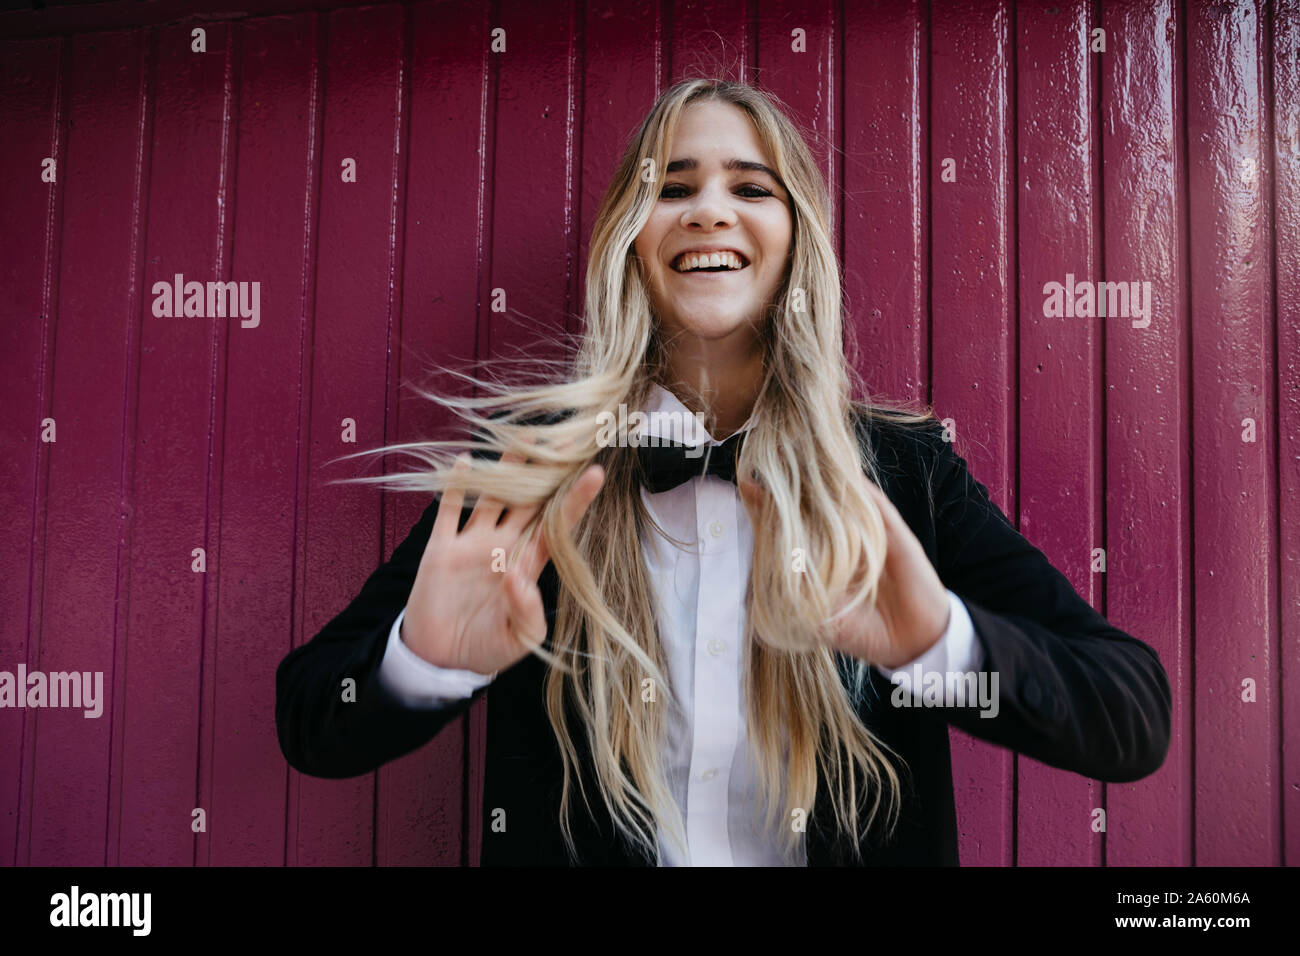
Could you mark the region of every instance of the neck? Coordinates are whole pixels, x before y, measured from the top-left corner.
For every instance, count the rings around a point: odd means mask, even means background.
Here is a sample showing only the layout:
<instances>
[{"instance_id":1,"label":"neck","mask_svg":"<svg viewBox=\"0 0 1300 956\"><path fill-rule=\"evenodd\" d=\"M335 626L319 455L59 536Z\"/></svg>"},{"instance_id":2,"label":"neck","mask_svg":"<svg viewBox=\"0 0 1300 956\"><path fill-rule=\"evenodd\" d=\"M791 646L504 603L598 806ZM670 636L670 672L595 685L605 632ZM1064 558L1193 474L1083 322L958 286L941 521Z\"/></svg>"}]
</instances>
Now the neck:
<instances>
[{"instance_id":1,"label":"neck","mask_svg":"<svg viewBox=\"0 0 1300 956\"><path fill-rule=\"evenodd\" d=\"M668 356L667 371L659 383L675 394L692 413L705 412L706 427L713 438L720 441L735 433L751 416L764 376L763 350L759 342L743 350L730 350L721 342L695 340L677 343Z\"/></svg>"}]
</instances>

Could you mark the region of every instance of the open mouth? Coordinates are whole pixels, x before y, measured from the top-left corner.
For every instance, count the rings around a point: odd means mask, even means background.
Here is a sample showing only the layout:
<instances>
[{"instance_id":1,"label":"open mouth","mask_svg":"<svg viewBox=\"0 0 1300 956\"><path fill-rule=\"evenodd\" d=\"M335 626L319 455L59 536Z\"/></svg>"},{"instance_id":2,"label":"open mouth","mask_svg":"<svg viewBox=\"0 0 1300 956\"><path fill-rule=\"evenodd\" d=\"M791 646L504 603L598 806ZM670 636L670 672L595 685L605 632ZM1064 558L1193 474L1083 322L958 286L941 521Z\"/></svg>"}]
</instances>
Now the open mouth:
<instances>
[{"instance_id":1,"label":"open mouth","mask_svg":"<svg viewBox=\"0 0 1300 956\"><path fill-rule=\"evenodd\" d=\"M679 255L672 264L674 271L683 274L715 274L742 271L750 266L748 260L736 252L728 250L716 252L689 252Z\"/></svg>"}]
</instances>

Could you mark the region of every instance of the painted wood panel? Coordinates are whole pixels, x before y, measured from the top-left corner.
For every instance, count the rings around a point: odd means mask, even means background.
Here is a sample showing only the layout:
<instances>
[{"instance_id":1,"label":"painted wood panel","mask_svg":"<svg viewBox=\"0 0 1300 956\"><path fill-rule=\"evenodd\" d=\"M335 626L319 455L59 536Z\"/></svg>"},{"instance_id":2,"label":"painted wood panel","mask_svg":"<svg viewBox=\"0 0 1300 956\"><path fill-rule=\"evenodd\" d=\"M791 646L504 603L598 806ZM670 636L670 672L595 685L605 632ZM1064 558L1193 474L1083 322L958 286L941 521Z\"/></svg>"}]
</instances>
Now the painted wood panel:
<instances>
[{"instance_id":1,"label":"painted wood panel","mask_svg":"<svg viewBox=\"0 0 1300 956\"><path fill-rule=\"evenodd\" d=\"M964 3L935 6L930 12L928 60L929 86L928 118L930 150L928 155L930 260L929 267L929 397L975 476L988 487L991 500L1015 521L1016 330L1015 259L1014 16L1007 3ZM1016 755L955 730L950 732L954 783L957 794L961 860L974 865L1009 865L1015 862ZM896 324L896 319L882 313L880 324Z\"/></svg>"},{"instance_id":2,"label":"painted wood panel","mask_svg":"<svg viewBox=\"0 0 1300 956\"><path fill-rule=\"evenodd\" d=\"M1191 583L1189 497L1190 474L1184 465L1188 426L1188 314L1186 228L1186 148L1181 131L1183 54L1178 4L1106 3L1101 11L1109 50L1100 65L1102 177L1102 259L1108 279L1151 282L1150 315L1144 320L1110 323L1105 332L1104 458L1107 613L1140 634L1160 653L1173 689L1172 741L1165 765L1155 777L1132 784L1106 784L1106 865L1190 865L1194 790L1184 782L1191 779Z\"/></svg>"},{"instance_id":3,"label":"painted wood panel","mask_svg":"<svg viewBox=\"0 0 1300 956\"><path fill-rule=\"evenodd\" d=\"M991 865L1295 864L1300 857L1300 697L1284 678L1300 661L1300 4L1114 0L797 3L780 0L366 3L261 0L217 21L195 18L193 4L109 2L0 13L0 216L3 443L0 669L103 671L102 718L57 709L0 709L0 858L5 864L448 865L478 862L486 705L481 701L426 747L364 778L331 782L291 772L278 752L273 717L275 663L341 609L420 517L423 501L337 481L364 472L341 454L433 433L450 422L409 387L458 388L428 368L524 354L560 358L558 336L578 333L591 221L622 144L666 83L701 73L749 81L777 95L806 134L831 187L856 366L874 395L933 402L990 496L1102 614L1158 649L1174 687L1174 743L1161 771L1136 784L1102 785L951 732L963 863ZM175 277L259 283L259 318L157 317L152 287ZM1045 286L1069 283L1138 282L1128 314L1052 315Z\"/></svg>"}]
</instances>

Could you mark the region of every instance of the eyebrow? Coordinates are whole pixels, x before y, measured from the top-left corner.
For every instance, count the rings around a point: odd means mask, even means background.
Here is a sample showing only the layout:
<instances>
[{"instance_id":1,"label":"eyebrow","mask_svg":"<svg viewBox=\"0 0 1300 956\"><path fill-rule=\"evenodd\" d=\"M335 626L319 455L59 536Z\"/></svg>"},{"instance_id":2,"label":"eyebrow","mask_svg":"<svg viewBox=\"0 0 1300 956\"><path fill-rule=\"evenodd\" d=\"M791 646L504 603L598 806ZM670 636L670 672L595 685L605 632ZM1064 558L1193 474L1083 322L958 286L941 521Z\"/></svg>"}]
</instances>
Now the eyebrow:
<instances>
[{"instance_id":1,"label":"eyebrow","mask_svg":"<svg viewBox=\"0 0 1300 956\"><path fill-rule=\"evenodd\" d=\"M729 171L743 170L765 173L778 183L782 182L775 172L764 164L759 162L732 158L723 162L723 168ZM698 169L699 163L694 157L672 161L667 165L666 172L670 173Z\"/></svg>"}]
</instances>

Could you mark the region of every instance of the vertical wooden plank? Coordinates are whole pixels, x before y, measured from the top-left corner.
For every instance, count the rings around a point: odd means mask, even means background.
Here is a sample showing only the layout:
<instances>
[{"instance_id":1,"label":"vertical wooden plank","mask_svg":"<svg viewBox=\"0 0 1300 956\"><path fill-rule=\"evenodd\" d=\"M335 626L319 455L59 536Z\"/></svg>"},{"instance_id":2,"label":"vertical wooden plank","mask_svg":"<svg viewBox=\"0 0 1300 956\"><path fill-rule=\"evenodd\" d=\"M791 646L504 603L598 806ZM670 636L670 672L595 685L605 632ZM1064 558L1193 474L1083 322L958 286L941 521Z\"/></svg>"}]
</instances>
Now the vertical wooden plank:
<instances>
[{"instance_id":1,"label":"vertical wooden plank","mask_svg":"<svg viewBox=\"0 0 1300 956\"><path fill-rule=\"evenodd\" d=\"M452 382L428 382L428 363L459 365L474 360L478 304L479 184L489 22L485 13L447 4L420 4L410 8L407 29L411 35L409 139L406 145L407 190L403 216L402 318L394 355L400 380L461 394L465 389ZM457 865L465 860L467 763L479 758L466 752L466 716L444 729L433 743L379 770L378 865ZM412 394L398 393L392 442L428 438L454 422L454 418ZM401 542L429 504L422 496L396 494L387 497L388 554ZM393 459L386 470L408 471L416 464L410 459Z\"/></svg>"},{"instance_id":2,"label":"vertical wooden plank","mask_svg":"<svg viewBox=\"0 0 1300 956\"><path fill-rule=\"evenodd\" d=\"M1052 6L1028 5L1017 7L1018 245L1020 300L1019 362L1020 530L1068 578L1083 597L1097 607L1102 594L1097 575L1090 572L1091 552L1105 544L1101 513L1101 427L1100 346L1105 318L1048 315L1047 284L1097 283L1106 278L1097 257L1094 196L1099 183L1093 152L1096 140L1088 47L1089 5L1085 0L1065 0ZM1094 865L1101 861L1101 835L1092 829L1094 810L1104 807L1101 784L1023 757L1018 763L1017 865Z\"/></svg>"},{"instance_id":3,"label":"vertical wooden plank","mask_svg":"<svg viewBox=\"0 0 1300 956\"><path fill-rule=\"evenodd\" d=\"M751 82L774 95L784 104L812 151L832 196L837 196L839 183L837 130L835 123L839 40L833 0L819 0L809 3L796 0L760 0L755 21L756 62L761 65L753 71ZM840 211L833 199L832 222L838 224Z\"/></svg>"},{"instance_id":4,"label":"vertical wooden plank","mask_svg":"<svg viewBox=\"0 0 1300 956\"><path fill-rule=\"evenodd\" d=\"M573 298L573 311L579 315L585 307L584 296L589 239L598 207L628 140L636 131L661 90L659 70L667 52L662 3L657 0L597 0L587 5L584 32L584 93L581 117L581 160L578 221L580 225L577 282L578 296ZM569 333L578 333L581 325L570 315Z\"/></svg>"},{"instance_id":5,"label":"vertical wooden plank","mask_svg":"<svg viewBox=\"0 0 1300 956\"><path fill-rule=\"evenodd\" d=\"M0 285L7 291L0 299L0 407L6 409L0 428L0 512L9 517L0 528L0 669L14 673L20 662L35 671L39 622L39 589L44 562L39 542L45 517L45 471L51 451L59 447L41 442L42 420L49 415L51 359L57 291L52 279L57 269L59 229L58 213L65 172L63 78L60 66L61 41L48 38L0 43L0 128L6 129L5 175L0 176L0 209L4 209L7 228L0 230ZM0 866L17 864L20 827L30 829L30 809L20 797L30 791L34 709L0 709ZM45 159L55 159L54 181L45 181Z\"/></svg>"},{"instance_id":6,"label":"vertical wooden plank","mask_svg":"<svg viewBox=\"0 0 1300 956\"><path fill-rule=\"evenodd\" d=\"M1011 185L1015 159L1014 144L1012 13L1008 2L978 2L933 4L931 25L930 148L932 335L931 378L936 412L953 423L957 449L1003 511L1015 521L1016 303L1012 280L1016 270L1015 209ZM963 865L1011 865L1014 861L1014 754L951 729L954 785L963 798L959 804L960 852ZM952 159L956 181L943 182L944 162Z\"/></svg>"},{"instance_id":7,"label":"vertical wooden plank","mask_svg":"<svg viewBox=\"0 0 1300 956\"><path fill-rule=\"evenodd\" d=\"M497 162L500 77L500 49L495 43L485 44L483 65L482 110L480 114L478 161L476 171L478 177L475 258L476 269L474 275L477 291L475 319L474 358L478 360L490 351L491 326L484 318L489 308L497 307L490 273L493 236L493 220L488 211L494 201L495 185L489 177ZM464 745L466 749L464 798L466 803L463 819L462 858L475 868L481 865L484 839L484 802L488 729L487 700L485 695L469 707L464 724ZM494 4L490 9L487 30L491 40L505 39L499 7Z\"/></svg>"},{"instance_id":8,"label":"vertical wooden plank","mask_svg":"<svg viewBox=\"0 0 1300 956\"><path fill-rule=\"evenodd\" d=\"M671 61L671 76L674 83L682 79L701 77L747 81L755 62L750 47L752 40L746 0L673 0L671 14L672 32Z\"/></svg>"},{"instance_id":9,"label":"vertical wooden plank","mask_svg":"<svg viewBox=\"0 0 1300 956\"><path fill-rule=\"evenodd\" d=\"M554 362L565 355L557 341L567 327L577 223L573 207L577 169L574 88L581 80L575 73L581 41L574 7L568 3L557 10L545 10L519 0L505 0L501 5L495 22L505 29L507 52L492 54L496 80L491 148L486 145L488 178L481 278L477 354L495 360L534 357ZM484 834L481 815L482 771L477 756L486 745L486 703L478 702L470 711L470 799L469 854L471 865L479 865ZM528 143L527 151L508 148L515 143Z\"/></svg>"},{"instance_id":10,"label":"vertical wooden plank","mask_svg":"<svg viewBox=\"0 0 1300 956\"><path fill-rule=\"evenodd\" d=\"M546 10L520 0L510 0L502 4L498 19L507 32L507 52L497 55L498 79L495 137L501 145L528 143L528 149L502 148L495 151L488 184L491 195L491 232L489 284L481 296L479 355L500 357L539 356L554 360L562 354L554 339L564 329L569 267L568 233L577 225L568 221L573 185L568 166L571 133L569 113L571 45L574 41L573 9L567 4L556 10ZM505 312L494 311L494 290L503 290Z\"/></svg>"},{"instance_id":11,"label":"vertical wooden plank","mask_svg":"<svg viewBox=\"0 0 1300 956\"><path fill-rule=\"evenodd\" d=\"M858 368L871 392L886 398L928 400L929 383L929 279L928 166L929 162L928 71L929 11L918 1L875 0L845 7L843 73L843 127L844 155L842 229L848 334L858 341Z\"/></svg>"},{"instance_id":12,"label":"vertical wooden plank","mask_svg":"<svg viewBox=\"0 0 1300 956\"><path fill-rule=\"evenodd\" d=\"M1281 650L1282 706L1281 710L1283 805L1283 866L1300 865L1300 685L1293 679L1296 662L1300 662L1300 1L1276 0L1272 35L1274 218L1276 300L1274 313L1279 351L1277 364L1280 566Z\"/></svg>"},{"instance_id":13,"label":"vertical wooden plank","mask_svg":"<svg viewBox=\"0 0 1300 956\"><path fill-rule=\"evenodd\" d=\"M138 323L140 328L139 397L130 491L133 504L129 556L127 666L118 683L125 699L122 735L114 749L120 753L120 823L109 859L127 866L193 864L195 844L191 813L197 807L206 810L209 828L218 825L196 795L206 587L220 569L218 548L208 529L209 482L208 461L213 449L212 393L219 368L219 348L230 320L175 312L172 290L179 273L182 286L227 278L220 273L223 220L222 193L227 61L230 45L227 24L206 25L207 53L192 52L189 26L159 28L149 40L155 45L153 129L149 145L148 210ZM195 549L204 549L204 571L194 571ZM168 304L166 317L154 314L159 298ZM154 283L163 283L167 291L159 295Z\"/></svg>"},{"instance_id":14,"label":"vertical wooden plank","mask_svg":"<svg viewBox=\"0 0 1300 956\"><path fill-rule=\"evenodd\" d=\"M391 6L333 12L326 20L321 181L313 348L310 472L308 488L304 636L311 637L341 608L382 560L377 532L374 545L350 549L343 545L382 527L379 500L370 487L327 483L359 473L355 461L324 466L340 455L382 444L385 434L387 353L394 316L389 286L394 252L393 200L400 93L401 7ZM300 776L295 862L307 865L370 865L373 860L374 777L370 776L339 781ZM344 160L356 160L356 182L343 182ZM345 441L346 420L355 423L355 445Z\"/></svg>"},{"instance_id":15,"label":"vertical wooden plank","mask_svg":"<svg viewBox=\"0 0 1300 956\"><path fill-rule=\"evenodd\" d=\"M1271 243L1269 224L1261 5L1249 2L1232 5L1197 1L1188 7L1187 52L1193 408L1196 734L1196 864L1201 865L1270 865L1280 862L1279 731L1276 721L1277 642L1275 489Z\"/></svg>"},{"instance_id":16,"label":"vertical wooden plank","mask_svg":"<svg viewBox=\"0 0 1300 956\"><path fill-rule=\"evenodd\" d=\"M282 865L285 861L286 766L274 733L274 669L293 643L294 555L304 341L309 344L312 306L309 268L316 221L312 205L317 173L314 98L317 32L314 15L248 21L237 30L239 73L236 143L231 179L236 185L228 228L233 233L230 279L260 283L260 322L255 328L231 321L227 337L219 539L221 544L215 600L217 628L210 686L216 690L210 720L204 720L205 781L201 793L209 808L210 832L199 840L198 863L210 865Z\"/></svg>"},{"instance_id":17,"label":"vertical wooden plank","mask_svg":"<svg viewBox=\"0 0 1300 956\"><path fill-rule=\"evenodd\" d=\"M1150 282L1150 320L1105 319L1106 439L1106 590L1108 619L1158 650L1173 689L1173 737L1166 763L1158 773L1139 782L1106 785L1105 865L1185 866L1192 864L1192 716L1190 591L1191 567L1187 456L1187 351L1186 244L1182 200L1187 180L1181 131L1186 109L1176 78L1182 74L1182 49L1175 5L1168 0L1153 4L1131 0L1108 0L1101 13L1107 51L1100 56L1102 118L1105 272L1110 281Z\"/></svg>"},{"instance_id":18,"label":"vertical wooden plank","mask_svg":"<svg viewBox=\"0 0 1300 956\"><path fill-rule=\"evenodd\" d=\"M304 17L304 30L309 24L313 50L309 83L309 98L304 117L308 131L308 151L301 157L306 185L304 205L302 290L303 302L301 349L297 372L299 397L296 439L297 467L294 504L293 541L294 556L291 601L292 628L290 638L291 646L297 646L310 639L314 631L306 629L326 616L307 621L309 567L305 558L311 529L308 522L309 495L315 468L312 456L303 450L303 441L310 440L313 412L312 402L314 364L312 360L316 339L314 331L317 296L317 281L324 168L322 143L324 119L324 75L327 47L325 17L314 14ZM299 822L302 816L302 791L303 775L288 767L286 791L285 834L285 865L299 865Z\"/></svg>"},{"instance_id":19,"label":"vertical wooden plank","mask_svg":"<svg viewBox=\"0 0 1300 956\"><path fill-rule=\"evenodd\" d=\"M389 325L386 376L385 442L395 441L400 427L397 407L398 379L402 366L400 351L403 333L402 319L405 303L403 276L405 249L407 186L410 171L409 154L412 76L411 71L412 28L408 8L403 6L399 23L397 124L395 129L390 218L392 234L387 278L391 292L388 304L392 320ZM436 827L431 834L422 832L422 816L433 807L433 800L415 798L426 796L418 776L413 787L400 780L396 787L384 785L387 777L404 770L391 764L379 768L375 775L374 865L392 865L399 853L408 864L426 864L428 847L454 851L453 861L460 856L460 828ZM395 498L406 498L408 504L427 504L427 500L411 502L409 496L393 496L383 491L383 554L390 555L397 544L394 509ZM429 760L429 750L422 747L409 763ZM408 532L418 516L401 529Z\"/></svg>"},{"instance_id":20,"label":"vertical wooden plank","mask_svg":"<svg viewBox=\"0 0 1300 956\"><path fill-rule=\"evenodd\" d=\"M140 301L140 166L147 113L142 77L145 38L142 31L76 35L72 40L66 160L60 170L65 190L51 413L56 423L58 442L49 446L48 503L43 540L44 574L38 588L42 605L35 666L41 670L102 673L102 716L88 719L79 709L44 709L35 713L34 772L31 782L31 843L18 862L33 865L103 865L112 861L106 844L113 754L124 710L118 683L125 655L124 548L128 543L130 502L126 493L134 434Z\"/></svg>"}]
</instances>

